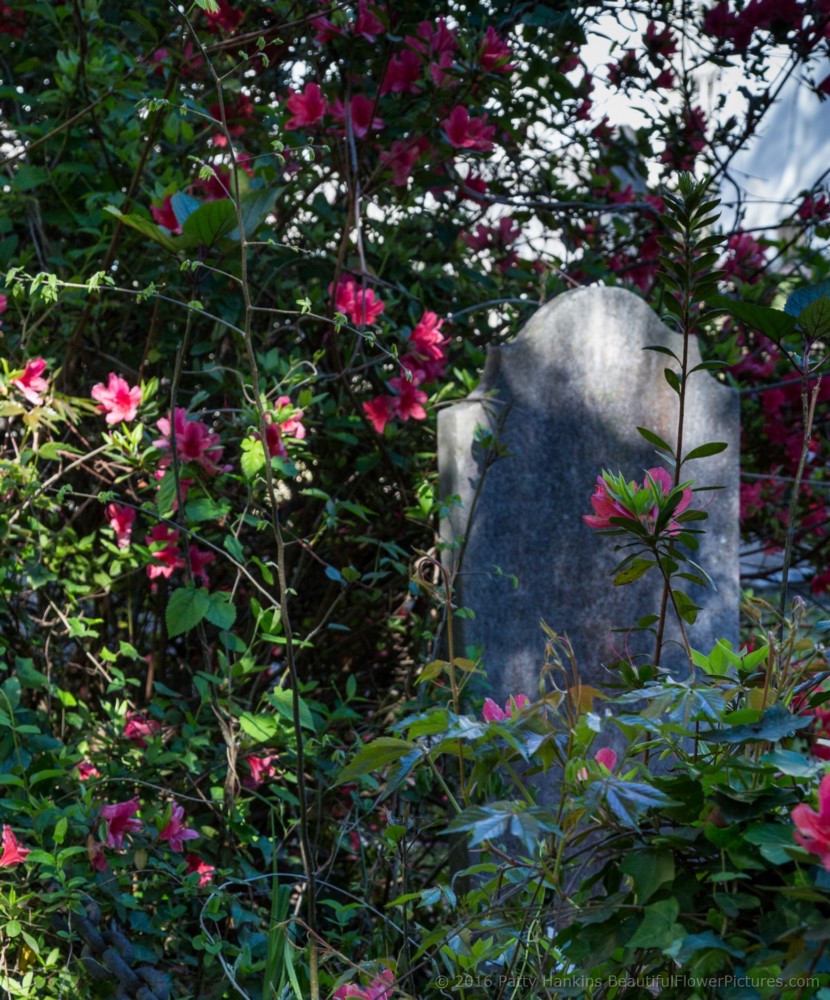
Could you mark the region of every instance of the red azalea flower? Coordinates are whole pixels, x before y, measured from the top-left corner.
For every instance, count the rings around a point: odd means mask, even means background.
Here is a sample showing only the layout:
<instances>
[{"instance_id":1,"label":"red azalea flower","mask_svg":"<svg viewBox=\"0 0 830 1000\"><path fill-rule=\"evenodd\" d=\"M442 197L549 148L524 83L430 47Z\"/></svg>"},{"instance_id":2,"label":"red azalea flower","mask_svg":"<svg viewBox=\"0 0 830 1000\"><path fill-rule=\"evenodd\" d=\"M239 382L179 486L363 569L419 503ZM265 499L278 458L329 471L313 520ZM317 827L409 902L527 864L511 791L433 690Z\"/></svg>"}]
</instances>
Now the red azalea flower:
<instances>
[{"instance_id":1,"label":"red azalea flower","mask_svg":"<svg viewBox=\"0 0 830 1000\"><path fill-rule=\"evenodd\" d=\"M818 792L819 808L817 812L804 803L795 806L791 813L791 818L796 828L794 835L797 842L811 853L816 854L825 868L830 871L830 774L825 774L821 781Z\"/></svg>"},{"instance_id":2,"label":"red azalea flower","mask_svg":"<svg viewBox=\"0 0 830 1000\"><path fill-rule=\"evenodd\" d=\"M405 49L391 57L382 81L379 93L381 97L389 93L409 93L416 94L420 92L419 84L421 80L423 68L422 62L418 55L410 49Z\"/></svg>"},{"instance_id":3,"label":"red azalea flower","mask_svg":"<svg viewBox=\"0 0 830 1000\"><path fill-rule=\"evenodd\" d=\"M351 123L352 132L355 138L365 138L370 131L378 131L386 127L383 119L375 115L376 101L361 94L352 97L349 103L348 113ZM346 123L346 108L339 98L332 103L331 110L332 115L336 120Z\"/></svg>"},{"instance_id":4,"label":"red azalea flower","mask_svg":"<svg viewBox=\"0 0 830 1000\"><path fill-rule=\"evenodd\" d=\"M128 422L134 420L137 414L137 409L141 402L142 391L139 386L130 387L124 379L114 373L110 373L108 383L105 387L102 383L95 384L91 391L91 397L99 402L98 411L107 413L106 423L112 425L122 421Z\"/></svg>"},{"instance_id":5,"label":"red azalea flower","mask_svg":"<svg viewBox=\"0 0 830 1000\"><path fill-rule=\"evenodd\" d=\"M355 984L349 984L339 987L332 995L332 1000L392 1000L392 994L395 983L394 973L387 969L382 972L378 978L372 980L367 987L361 988Z\"/></svg>"},{"instance_id":6,"label":"red azalea flower","mask_svg":"<svg viewBox=\"0 0 830 1000\"><path fill-rule=\"evenodd\" d=\"M346 316L355 325L361 327L375 322L383 312L385 307L383 302L376 297L372 289L362 289L353 278L340 277L335 293L335 309ZM330 294L333 288L329 286Z\"/></svg>"},{"instance_id":7,"label":"red azalea flower","mask_svg":"<svg viewBox=\"0 0 830 1000\"><path fill-rule=\"evenodd\" d=\"M161 205L162 206L151 205L150 210L152 217L157 224L164 227L173 235L180 235L183 230L175 214L172 204L172 195L167 195Z\"/></svg>"},{"instance_id":8,"label":"red azalea flower","mask_svg":"<svg viewBox=\"0 0 830 1000\"><path fill-rule=\"evenodd\" d=\"M184 841L196 839L200 836L196 830L187 828L184 824L184 808L173 802L171 806L171 817L159 835L159 839L168 841L172 850L182 853Z\"/></svg>"},{"instance_id":9,"label":"red azalea flower","mask_svg":"<svg viewBox=\"0 0 830 1000\"><path fill-rule=\"evenodd\" d=\"M403 420L411 419L422 420L426 419L426 411L423 404L427 402L427 393L417 388L414 377L412 382L402 376L389 380L389 386L398 392L396 400L396 413Z\"/></svg>"},{"instance_id":10,"label":"red azalea flower","mask_svg":"<svg viewBox=\"0 0 830 1000\"><path fill-rule=\"evenodd\" d=\"M357 16L352 26L352 30L355 36L360 36L364 38L369 42L373 42L377 36L383 33L385 29L383 24L375 14L369 9L365 0L359 0Z\"/></svg>"},{"instance_id":11,"label":"red azalea flower","mask_svg":"<svg viewBox=\"0 0 830 1000\"><path fill-rule=\"evenodd\" d=\"M210 584L207 568L211 563L215 561L216 555L212 552L199 549L196 545L190 545L188 551L193 579L204 587L208 588Z\"/></svg>"},{"instance_id":12,"label":"red azalea flower","mask_svg":"<svg viewBox=\"0 0 830 1000\"><path fill-rule=\"evenodd\" d=\"M215 871L215 867L207 863L194 854L188 854L184 856L187 864L187 874L199 873L199 886L206 886L211 882Z\"/></svg>"},{"instance_id":13,"label":"red azalea flower","mask_svg":"<svg viewBox=\"0 0 830 1000\"><path fill-rule=\"evenodd\" d=\"M126 802L103 806L100 810L100 816L107 824L107 846L117 849L122 849L124 836L129 833L139 832L143 826L140 820L133 818L140 808L140 800L136 795L134 798Z\"/></svg>"},{"instance_id":14,"label":"red azalea flower","mask_svg":"<svg viewBox=\"0 0 830 1000\"><path fill-rule=\"evenodd\" d=\"M243 758L249 765L251 774L242 781L243 786L250 789L256 789L268 779L277 776L277 771L274 763L278 760L278 754L268 755L249 755Z\"/></svg>"},{"instance_id":15,"label":"red azalea flower","mask_svg":"<svg viewBox=\"0 0 830 1000\"><path fill-rule=\"evenodd\" d=\"M486 698L483 706L482 715L483 720L487 722L497 722L512 718L514 710L519 711L529 703L528 697L523 694L509 696L503 711L490 697Z\"/></svg>"},{"instance_id":16,"label":"red azalea flower","mask_svg":"<svg viewBox=\"0 0 830 1000\"><path fill-rule=\"evenodd\" d=\"M311 82L306 85L302 93L292 91L285 104L292 115L285 125L286 130L311 127L317 124L326 113L328 106L326 101L318 84Z\"/></svg>"},{"instance_id":17,"label":"red azalea flower","mask_svg":"<svg viewBox=\"0 0 830 1000\"><path fill-rule=\"evenodd\" d=\"M495 126L487 125L487 114L480 117L470 117L468 110L460 105L453 108L448 117L441 122L450 144L454 147L488 152L494 148L492 140L495 133Z\"/></svg>"},{"instance_id":18,"label":"red azalea flower","mask_svg":"<svg viewBox=\"0 0 830 1000\"><path fill-rule=\"evenodd\" d=\"M223 450L220 445L220 438L218 434L212 433L204 423L190 418L184 408L179 407L175 408L174 425L177 455L180 463L194 462L211 475L222 471L217 463L221 460ZM162 418L156 423L163 436L152 443L157 447L168 453L161 459L160 468L165 469L172 463L171 426L169 418Z\"/></svg>"},{"instance_id":19,"label":"red azalea flower","mask_svg":"<svg viewBox=\"0 0 830 1000\"><path fill-rule=\"evenodd\" d=\"M378 434L383 434L386 425L396 416L397 410L396 405L397 401L395 397L384 395L380 395L363 403L363 410Z\"/></svg>"},{"instance_id":20,"label":"red azalea flower","mask_svg":"<svg viewBox=\"0 0 830 1000\"><path fill-rule=\"evenodd\" d=\"M85 781L102 776L100 772L93 764L85 760L75 765L77 773L78 779L82 781Z\"/></svg>"},{"instance_id":21,"label":"red azalea flower","mask_svg":"<svg viewBox=\"0 0 830 1000\"><path fill-rule=\"evenodd\" d=\"M41 356L28 361L21 376L11 380L11 384L19 390L29 402L36 406L40 404L42 394L48 389L48 381L41 376L47 367L47 363Z\"/></svg>"},{"instance_id":22,"label":"red azalea flower","mask_svg":"<svg viewBox=\"0 0 830 1000\"><path fill-rule=\"evenodd\" d=\"M9 825L4 825L2 831L2 855L0 855L0 867L5 867L24 862L26 857L31 851L18 842L12 829Z\"/></svg>"},{"instance_id":23,"label":"red azalea flower","mask_svg":"<svg viewBox=\"0 0 830 1000\"><path fill-rule=\"evenodd\" d=\"M118 548L127 548L130 543L132 529L137 515L135 509L115 503L109 503L105 508L105 514L108 525L115 532Z\"/></svg>"},{"instance_id":24,"label":"red azalea flower","mask_svg":"<svg viewBox=\"0 0 830 1000\"><path fill-rule=\"evenodd\" d=\"M128 740L137 746L143 749L148 745L145 737L151 737L159 733L162 727L159 721L148 716L146 712L138 712L128 711L126 715L126 722L123 735Z\"/></svg>"},{"instance_id":25,"label":"red azalea flower","mask_svg":"<svg viewBox=\"0 0 830 1000\"><path fill-rule=\"evenodd\" d=\"M491 25L486 31L485 38L479 51L478 60L479 64L486 72L507 73L515 69L515 65L508 62L513 52Z\"/></svg>"},{"instance_id":26,"label":"red azalea flower","mask_svg":"<svg viewBox=\"0 0 830 1000\"><path fill-rule=\"evenodd\" d=\"M146 544L152 547L151 558L153 562L147 566L147 574L150 579L162 577L168 580L175 570L184 568L185 562L178 548L179 532L162 524L157 524L146 537ZM154 546L154 543L164 542L162 547Z\"/></svg>"}]
</instances>

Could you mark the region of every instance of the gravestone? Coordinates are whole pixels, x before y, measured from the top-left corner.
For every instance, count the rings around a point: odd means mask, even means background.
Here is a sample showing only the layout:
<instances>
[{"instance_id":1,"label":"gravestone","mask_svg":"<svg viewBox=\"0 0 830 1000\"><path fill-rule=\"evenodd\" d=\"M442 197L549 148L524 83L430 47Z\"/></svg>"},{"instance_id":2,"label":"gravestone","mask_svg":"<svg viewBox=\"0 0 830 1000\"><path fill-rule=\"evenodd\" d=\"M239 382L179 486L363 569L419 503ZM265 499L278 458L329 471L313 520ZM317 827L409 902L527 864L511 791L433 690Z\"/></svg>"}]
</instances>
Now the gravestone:
<instances>
[{"instance_id":1,"label":"gravestone","mask_svg":"<svg viewBox=\"0 0 830 1000\"><path fill-rule=\"evenodd\" d=\"M469 608L475 617L454 617L455 650L481 649L491 695L501 706L512 692L537 697L545 643L540 621L569 637L583 682L607 691L614 678L605 666L632 652L654 650L654 639L614 632L659 609L663 582L654 570L634 583L614 588L611 571L626 552L614 551L620 537L601 536L583 522L598 475L604 469L642 483L645 469L665 464L635 428L644 426L672 444L676 440L678 399L663 375L672 358L643 348L659 344L681 354L682 337L668 328L640 298L623 289L592 287L566 292L540 309L510 344L489 348L481 384L468 398L441 412L437 423L441 498L457 497L441 527L447 565L456 571L455 606ZM706 508L709 520L689 525L706 529L694 559L715 579L716 593L683 581L683 588L702 610L688 632L692 647L708 652L720 636L737 644L739 596L739 404L737 394L703 370L688 380L683 453L712 440L729 442L726 452L683 465L683 479L724 488L694 495L693 505ZM669 629L661 663L680 678L688 672L676 629ZM482 433L492 433L508 454L488 465L480 440ZM690 367L700 361L697 342L692 338Z\"/></svg>"}]
</instances>

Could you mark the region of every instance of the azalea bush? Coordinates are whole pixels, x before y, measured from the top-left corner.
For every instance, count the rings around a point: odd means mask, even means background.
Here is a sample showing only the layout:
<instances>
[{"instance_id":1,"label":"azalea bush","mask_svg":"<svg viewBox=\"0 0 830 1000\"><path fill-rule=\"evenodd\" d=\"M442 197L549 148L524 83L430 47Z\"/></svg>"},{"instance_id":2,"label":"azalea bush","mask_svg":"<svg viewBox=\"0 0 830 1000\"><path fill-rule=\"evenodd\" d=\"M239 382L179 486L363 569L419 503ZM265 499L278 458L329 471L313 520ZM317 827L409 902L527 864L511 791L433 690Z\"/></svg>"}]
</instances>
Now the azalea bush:
<instances>
[{"instance_id":1,"label":"azalea bush","mask_svg":"<svg viewBox=\"0 0 830 1000\"><path fill-rule=\"evenodd\" d=\"M609 877L617 851L674 849L638 839L674 795L633 767L645 736L671 741L691 780L727 781L711 730L759 723L731 712L799 711L805 748L821 748L824 718L809 617L756 603L755 650L688 654L711 693L651 692L655 723L633 722L627 761L595 756L596 727L563 638L550 636L546 688L478 709L487 692L475 661L444 654L440 637L453 597L437 560L437 519L455 499L438 494L434 412L474 388L487 345L509 338L539 303L575 285L600 280L632 288L675 317L746 396L746 480L747 527L764 547L782 547L820 589L823 530L822 290L784 304L777 295L822 279L827 197L820 178L760 234L701 222L698 268L664 243L681 226L678 170L731 181L730 158L760 129L773 102L765 83L770 62L786 52L785 74L824 94L828 83L811 77L826 47L828 13L818 4L715 6L694 15L647 3L608 66L589 66L589 39L608 11L571 4L324 4L306 11L289 4L201 0L192 6L22 2L0 6L3 188L0 407L0 630L3 822L3 988L12 996L377 996L445 989L493 995L481 977L512 977L560 973L583 959L549 930L582 919L561 891L576 864L559 829L595 853L588 816L606 822ZM678 447L674 468L606 471L597 482L592 526L625 534L636 550L620 572L664 574L669 612L691 626L695 603L678 584L697 516ZM797 775L751 751L736 769L788 837L774 864L806 866L809 814L799 811L800 854L787 811L819 776L810 755ZM690 52L701 65L741 67L743 109L701 108L700 83L688 73ZM632 135L594 111L596 74L649 113L649 126ZM533 801L532 769L554 769L574 812ZM668 297L656 280L661 255L687 262L686 299ZM641 911L651 897L621 881L605 894ZM735 952L747 927L717 931ZM701 817L676 816L681 840ZM764 742L792 738L761 722ZM491 850L479 869L463 848ZM522 845L496 848L503 829ZM721 318L705 323L704 297ZM683 741L692 721L697 751Z\"/></svg>"}]
</instances>

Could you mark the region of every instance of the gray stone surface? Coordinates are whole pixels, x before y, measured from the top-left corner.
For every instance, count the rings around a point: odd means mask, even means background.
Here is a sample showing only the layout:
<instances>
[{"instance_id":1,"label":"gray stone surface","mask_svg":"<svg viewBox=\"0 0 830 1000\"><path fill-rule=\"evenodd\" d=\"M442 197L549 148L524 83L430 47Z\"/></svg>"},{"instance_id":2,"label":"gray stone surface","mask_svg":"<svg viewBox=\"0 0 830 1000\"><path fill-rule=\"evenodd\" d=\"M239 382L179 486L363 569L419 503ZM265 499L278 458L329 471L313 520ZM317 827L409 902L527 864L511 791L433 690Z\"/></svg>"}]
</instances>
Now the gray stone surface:
<instances>
[{"instance_id":1,"label":"gray stone surface","mask_svg":"<svg viewBox=\"0 0 830 1000\"><path fill-rule=\"evenodd\" d=\"M575 651L583 682L607 690L613 679L606 666L628 651L653 650L653 642L612 632L658 610L663 585L655 572L625 587L613 587L611 571L623 554L614 550L618 539L599 535L584 523L597 476L604 468L641 482L646 468L664 464L635 428L647 427L673 444L676 438L677 398L662 375L671 358L642 348L662 344L680 353L683 338L666 327L643 301L626 290L594 287L564 293L540 309L509 345L490 348L482 380L474 394L440 413L438 425L441 497L461 497L442 525L442 536L451 546L444 558L457 569L455 605L472 609L475 618L454 620L455 648L481 647L492 695L501 705L512 691L537 696L545 643L539 620L568 635ZM684 582L684 590L704 609L690 630L691 646L708 651L719 636L737 643L739 594L739 407L737 394L704 371L689 378L684 453L708 440L728 441L726 452L684 465L684 477L726 488L695 496L695 506L705 506L709 515L697 560L717 581L717 593ZM493 431L510 453L483 472L482 449L475 443L478 428ZM675 630L661 662L681 677L686 670ZM693 363L699 361L698 345L692 342Z\"/></svg>"}]
</instances>

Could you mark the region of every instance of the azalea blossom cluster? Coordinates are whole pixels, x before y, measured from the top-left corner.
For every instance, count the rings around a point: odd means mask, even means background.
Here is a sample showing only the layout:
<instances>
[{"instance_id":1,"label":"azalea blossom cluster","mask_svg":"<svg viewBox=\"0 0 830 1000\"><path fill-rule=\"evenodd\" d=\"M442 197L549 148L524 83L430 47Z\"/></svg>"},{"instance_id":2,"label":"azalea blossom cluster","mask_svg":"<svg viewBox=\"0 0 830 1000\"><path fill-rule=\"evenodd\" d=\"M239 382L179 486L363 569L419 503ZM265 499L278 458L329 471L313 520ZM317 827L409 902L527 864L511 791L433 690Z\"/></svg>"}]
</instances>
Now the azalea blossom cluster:
<instances>
[{"instance_id":1,"label":"azalea blossom cluster","mask_svg":"<svg viewBox=\"0 0 830 1000\"><path fill-rule=\"evenodd\" d=\"M47 362L40 356L27 361L24 369L19 375L14 373L11 379L11 383L24 397L30 403L34 406L40 405L42 396L48 388L48 382L43 376L47 368Z\"/></svg>"},{"instance_id":2,"label":"azalea blossom cluster","mask_svg":"<svg viewBox=\"0 0 830 1000\"><path fill-rule=\"evenodd\" d=\"M523 693L509 696L503 710L499 707L497 703L488 697L485 700L482 712L482 719L487 722L500 722L512 718L514 711L521 711L529 702L529 698Z\"/></svg>"},{"instance_id":3,"label":"azalea blossom cluster","mask_svg":"<svg viewBox=\"0 0 830 1000\"><path fill-rule=\"evenodd\" d=\"M124 839L129 835L140 833L143 829L142 821L136 816L141 809L140 797L136 796L128 801L101 806L98 816L106 826L104 842L96 842L91 837L88 846L90 861L96 871L107 871L108 865L104 852L105 847L120 851L124 849ZM200 835L197 830L187 827L184 808L173 800L163 824L158 832L158 840L168 843L171 850L182 854L186 842L197 839ZM200 872L199 884L207 884L215 869L190 853L186 858L189 872Z\"/></svg>"},{"instance_id":4,"label":"azalea blossom cluster","mask_svg":"<svg viewBox=\"0 0 830 1000\"><path fill-rule=\"evenodd\" d=\"M623 526L613 521L619 519L639 522L650 533L654 533L661 513L670 497L676 493L672 478L666 470L656 467L647 470L643 483L628 482L620 475L615 476L606 472L597 477L595 493L590 497L594 513L582 516L586 524L597 530L620 530ZM686 484L681 487L680 499L673 511L664 530L668 535L676 535L682 530L678 518L688 507L692 498L691 486Z\"/></svg>"},{"instance_id":5,"label":"azalea blossom cluster","mask_svg":"<svg viewBox=\"0 0 830 1000\"><path fill-rule=\"evenodd\" d=\"M820 783L818 793L819 811L811 809L806 803L801 803L792 809L791 818L795 828L795 840L810 853L817 855L823 866L830 872L830 774L825 774Z\"/></svg>"},{"instance_id":6,"label":"azalea blossom cluster","mask_svg":"<svg viewBox=\"0 0 830 1000\"><path fill-rule=\"evenodd\" d=\"M346 103L338 94L327 98L320 83L314 80L306 82L300 89L290 90L284 101L288 116L285 122L285 130L311 130L366 141L386 130L386 120L381 113L381 103L392 97L423 94L428 87L448 93L438 117L442 138L452 150L487 153L494 149L496 130L485 113L477 114L466 105L452 100L449 94L459 81L459 62L461 51L456 32L443 16L433 21L421 21L413 34L404 34L400 47L391 53L382 79L366 92L352 94ZM354 19L343 21L321 14L312 19L317 43L321 46L331 45L339 38L374 42L391 27L396 15L381 5L371 5L360 0ZM404 186L417 162L427 158L440 136L414 134L404 138L396 138L387 146L380 140L372 140L378 149L380 164L391 172L393 185ZM505 41L491 25L486 31L475 52L473 72L489 74L508 74L516 68L510 61L512 51Z\"/></svg>"},{"instance_id":7,"label":"azalea blossom cluster","mask_svg":"<svg viewBox=\"0 0 830 1000\"><path fill-rule=\"evenodd\" d=\"M386 969L381 972L379 976L371 980L368 986L360 987L356 984L347 984L338 988L332 995L332 1000L392 1000L395 983L395 977L391 970Z\"/></svg>"},{"instance_id":8,"label":"azalea blossom cluster","mask_svg":"<svg viewBox=\"0 0 830 1000\"><path fill-rule=\"evenodd\" d=\"M448 342L441 332L443 321L434 312L426 311L410 334L407 343L407 351L399 360L405 373L388 380L387 385L394 393L379 395L363 404L364 411L377 433L382 434L387 424L394 418L423 420L427 417L424 405L427 401L427 394L420 386L437 380L445 373L447 361L446 349Z\"/></svg>"}]
</instances>

